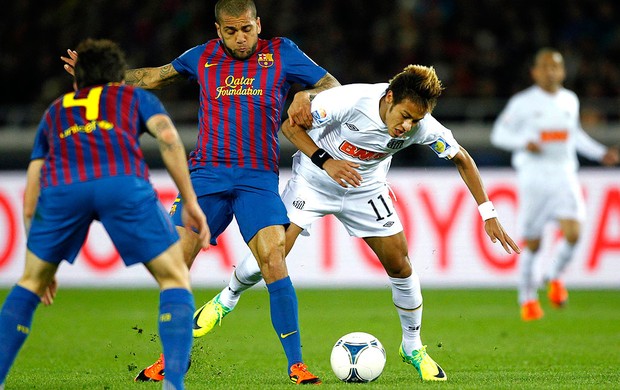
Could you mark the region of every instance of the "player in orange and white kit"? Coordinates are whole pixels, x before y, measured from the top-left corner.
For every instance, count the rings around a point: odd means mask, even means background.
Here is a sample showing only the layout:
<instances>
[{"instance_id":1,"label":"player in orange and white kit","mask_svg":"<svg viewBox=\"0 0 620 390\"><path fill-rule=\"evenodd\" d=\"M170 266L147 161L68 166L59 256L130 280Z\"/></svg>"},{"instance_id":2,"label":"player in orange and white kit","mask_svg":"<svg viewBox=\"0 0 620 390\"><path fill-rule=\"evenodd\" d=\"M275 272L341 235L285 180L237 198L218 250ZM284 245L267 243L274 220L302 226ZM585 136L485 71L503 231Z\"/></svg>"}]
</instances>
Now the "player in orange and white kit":
<instances>
[{"instance_id":1,"label":"player in orange and white kit","mask_svg":"<svg viewBox=\"0 0 620 390\"><path fill-rule=\"evenodd\" d=\"M579 100L575 93L563 87L565 68L562 55L554 49L544 47L536 55L530 72L535 84L512 97L495 122L491 136L491 143L499 148L512 152L512 164L517 173L520 203L519 211L520 229L527 245L519 260L518 300L521 307L521 318L526 321L540 319L544 314L539 303L537 290L539 285L534 271L544 226L549 222L557 221L564 237L558 245L556 257L544 275L544 279L548 285L548 297L553 306L561 307L567 302L568 293L561 279L563 272L571 260L580 234L580 225L585 216L585 207L577 175L578 164L577 153L606 165L618 164L618 150L607 148L593 139L581 128L579 114Z\"/></svg>"},{"instance_id":2,"label":"player in orange and white kit","mask_svg":"<svg viewBox=\"0 0 620 390\"><path fill-rule=\"evenodd\" d=\"M441 368L427 353L420 336L422 313L422 297L419 279L409 259L407 242L402 225L393 205L386 177L393 154L411 145L427 145L441 158L450 160L454 163L478 205L485 224L485 230L493 242L500 241L508 253L520 250L502 227L484 189L478 170L472 158L457 142L450 131L438 122L431 113L443 88L433 68L411 64L388 83L372 84L355 84L338 87L319 93L312 102L313 128L309 131L285 121L282 127L283 133L299 150L294 157L293 174L282 194L291 223L286 232L286 254L290 251L297 237L319 218L331 214L340 220L351 236L362 238L376 254L388 274L392 290L393 302L399 315L402 331L402 341L399 351L402 360L414 366L422 380L443 381L448 377ZM261 274L256 261L249 256L239 264L226 288L194 314L194 337L199 337L207 333L234 308L242 292L261 280Z\"/></svg>"}]
</instances>

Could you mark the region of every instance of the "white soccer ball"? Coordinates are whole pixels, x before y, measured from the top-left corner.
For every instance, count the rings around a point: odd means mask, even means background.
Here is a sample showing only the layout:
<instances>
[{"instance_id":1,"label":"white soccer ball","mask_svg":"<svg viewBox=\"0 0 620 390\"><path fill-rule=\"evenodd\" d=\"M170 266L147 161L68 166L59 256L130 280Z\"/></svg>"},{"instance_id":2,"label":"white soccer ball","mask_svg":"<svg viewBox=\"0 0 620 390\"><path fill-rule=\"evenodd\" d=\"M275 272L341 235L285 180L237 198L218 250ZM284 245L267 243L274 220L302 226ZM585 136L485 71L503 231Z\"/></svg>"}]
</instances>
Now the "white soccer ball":
<instances>
[{"instance_id":1,"label":"white soccer ball","mask_svg":"<svg viewBox=\"0 0 620 390\"><path fill-rule=\"evenodd\" d=\"M378 339L370 334L362 332L354 332L345 335L336 342L332 350L330 359L332 370L339 379L345 382L368 382L373 381L380 376L384 368L386 361L386 354L382 345Z\"/></svg>"}]
</instances>

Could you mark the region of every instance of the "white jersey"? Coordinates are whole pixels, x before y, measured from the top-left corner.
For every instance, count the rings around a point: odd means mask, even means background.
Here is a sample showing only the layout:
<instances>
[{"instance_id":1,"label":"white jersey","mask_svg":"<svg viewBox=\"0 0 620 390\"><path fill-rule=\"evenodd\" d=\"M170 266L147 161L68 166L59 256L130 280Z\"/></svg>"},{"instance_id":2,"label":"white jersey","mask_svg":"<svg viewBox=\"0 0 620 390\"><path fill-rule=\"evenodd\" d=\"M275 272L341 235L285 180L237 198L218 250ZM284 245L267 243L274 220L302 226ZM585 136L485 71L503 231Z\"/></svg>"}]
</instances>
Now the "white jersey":
<instances>
[{"instance_id":1,"label":"white jersey","mask_svg":"<svg viewBox=\"0 0 620 390\"><path fill-rule=\"evenodd\" d=\"M362 187L385 182L393 154L413 144L426 144L441 158L450 159L459 151L459 147L450 130L441 125L432 115L428 114L408 132L397 138L392 138L379 113L379 101L385 94L388 87L387 82L378 84L354 84L337 87L322 92L316 96L312 103L313 127L309 134L319 147L327 151L334 159L347 160L360 164L358 171L362 177ZM324 171L311 162L310 158L298 151L295 156L294 170L308 179L315 179L321 175L330 181L334 182Z\"/></svg>"},{"instance_id":2,"label":"white jersey","mask_svg":"<svg viewBox=\"0 0 620 390\"><path fill-rule=\"evenodd\" d=\"M540 238L547 222L560 219L584 220L585 216L585 207L576 172L578 167L577 152L591 159L600 161L607 149L587 135L580 125L579 112L579 100L573 92L563 88L553 94L547 92L537 86L533 86L512 97L494 125L490 140L495 146L513 152L512 165L517 171L520 201L519 213L520 227L523 237L531 239ZM542 147L539 153L527 152L526 145L531 141Z\"/></svg>"},{"instance_id":3,"label":"white jersey","mask_svg":"<svg viewBox=\"0 0 620 390\"><path fill-rule=\"evenodd\" d=\"M307 231L314 221L326 215L333 215L340 220L351 236L360 237L382 237L394 235L403 230L402 224L395 210L386 178L393 153L413 144L426 144L441 158L453 158L460 149L451 132L429 114L408 132L397 138L391 137L379 114L379 104L388 87L388 83L376 84L356 84L337 87L318 94L312 102L313 128L309 134L319 147L325 150L336 159L347 160L360 164L358 171L362 176L362 184L358 187L343 188L300 151L295 154L293 162L293 175L281 195L291 221Z\"/></svg>"},{"instance_id":4,"label":"white jersey","mask_svg":"<svg viewBox=\"0 0 620 390\"><path fill-rule=\"evenodd\" d=\"M499 148L513 152L512 159L512 166L518 170L526 170L534 174L538 173L542 175L568 173L575 172L578 167L577 153L581 154L590 159L600 161L605 153L606 148L586 134L580 125L579 112L579 101L576 95L572 91L562 88L553 94L547 92L535 85L513 96L494 124L491 136L491 143ZM539 144L542 149L540 153L532 153L527 151L525 147L530 141Z\"/></svg>"}]
</instances>

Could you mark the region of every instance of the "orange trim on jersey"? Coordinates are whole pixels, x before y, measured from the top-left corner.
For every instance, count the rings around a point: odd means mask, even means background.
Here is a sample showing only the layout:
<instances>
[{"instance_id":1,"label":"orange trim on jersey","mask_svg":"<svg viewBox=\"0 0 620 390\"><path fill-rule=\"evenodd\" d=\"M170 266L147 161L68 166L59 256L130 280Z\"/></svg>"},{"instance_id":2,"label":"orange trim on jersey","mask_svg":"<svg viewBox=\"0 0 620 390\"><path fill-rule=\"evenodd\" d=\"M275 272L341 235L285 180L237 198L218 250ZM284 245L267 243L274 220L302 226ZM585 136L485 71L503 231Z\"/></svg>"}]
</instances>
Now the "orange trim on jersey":
<instances>
[{"instance_id":1,"label":"orange trim on jersey","mask_svg":"<svg viewBox=\"0 0 620 390\"><path fill-rule=\"evenodd\" d=\"M541 131L540 136L541 143L542 142L559 142L566 141L568 138L568 131L564 129L560 130L545 130Z\"/></svg>"}]
</instances>

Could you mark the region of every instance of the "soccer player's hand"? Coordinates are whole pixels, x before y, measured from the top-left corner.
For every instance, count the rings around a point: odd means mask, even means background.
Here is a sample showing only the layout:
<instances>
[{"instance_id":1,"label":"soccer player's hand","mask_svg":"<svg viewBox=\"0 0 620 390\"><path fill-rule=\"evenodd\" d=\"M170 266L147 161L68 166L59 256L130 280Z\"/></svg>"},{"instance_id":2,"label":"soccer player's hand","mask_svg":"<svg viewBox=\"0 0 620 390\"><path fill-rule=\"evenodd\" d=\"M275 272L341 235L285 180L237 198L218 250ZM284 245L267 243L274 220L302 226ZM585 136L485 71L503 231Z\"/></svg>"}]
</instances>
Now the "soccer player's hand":
<instances>
[{"instance_id":1,"label":"soccer player's hand","mask_svg":"<svg viewBox=\"0 0 620 390\"><path fill-rule=\"evenodd\" d=\"M65 62L64 68L71 76L75 76L74 72L74 68L78 55L76 51L69 49L67 50L68 56L69 57L60 56L61 60Z\"/></svg>"},{"instance_id":2,"label":"soccer player's hand","mask_svg":"<svg viewBox=\"0 0 620 390\"><path fill-rule=\"evenodd\" d=\"M344 188L350 185L357 188L362 182L362 178L357 169L360 165L356 163L344 160L338 160L329 158L323 165L323 168L334 181Z\"/></svg>"},{"instance_id":3,"label":"soccer player's hand","mask_svg":"<svg viewBox=\"0 0 620 390\"><path fill-rule=\"evenodd\" d=\"M311 106L310 97L308 93L304 91L299 91L301 92L296 93L290 106L287 112L291 126L296 124L301 126L307 129L311 128L313 122L311 112Z\"/></svg>"},{"instance_id":4,"label":"soccer player's hand","mask_svg":"<svg viewBox=\"0 0 620 390\"><path fill-rule=\"evenodd\" d=\"M185 227L190 230L196 231L199 236L199 239L202 249L209 249L211 236L206 217L197 202L184 202L182 210L182 220Z\"/></svg>"},{"instance_id":5,"label":"soccer player's hand","mask_svg":"<svg viewBox=\"0 0 620 390\"><path fill-rule=\"evenodd\" d=\"M52 305L57 292L57 279L54 277L52 281L47 287L42 297L41 298L41 302L46 306Z\"/></svg>"},{"instance_id":6,"label":"soccer player's hand","mask_svg":"<svg viewBox=\"0 0 620 390\"><path fill-rule=\"evenodd\" d=\"M620 153L617 147L612 147L608 148L602 160L602 164L608 166L612 166L617 165L620 161Z\"/></svg>"},{"instance_id":7,"label":"soccer player's hand","mask_svg":"<svg viewBox=\"0 0 620 390\"><path fill-rule=\"evenodd\" d=\"M493 243L495 243L499 240L505 250L508 254L512 253L511 248L515 253L520 253L520 249L514 241L505 231L497 218L490 218L485 221L485 230L487 234L490 238Z\"/></svg>"}]
</instances>

